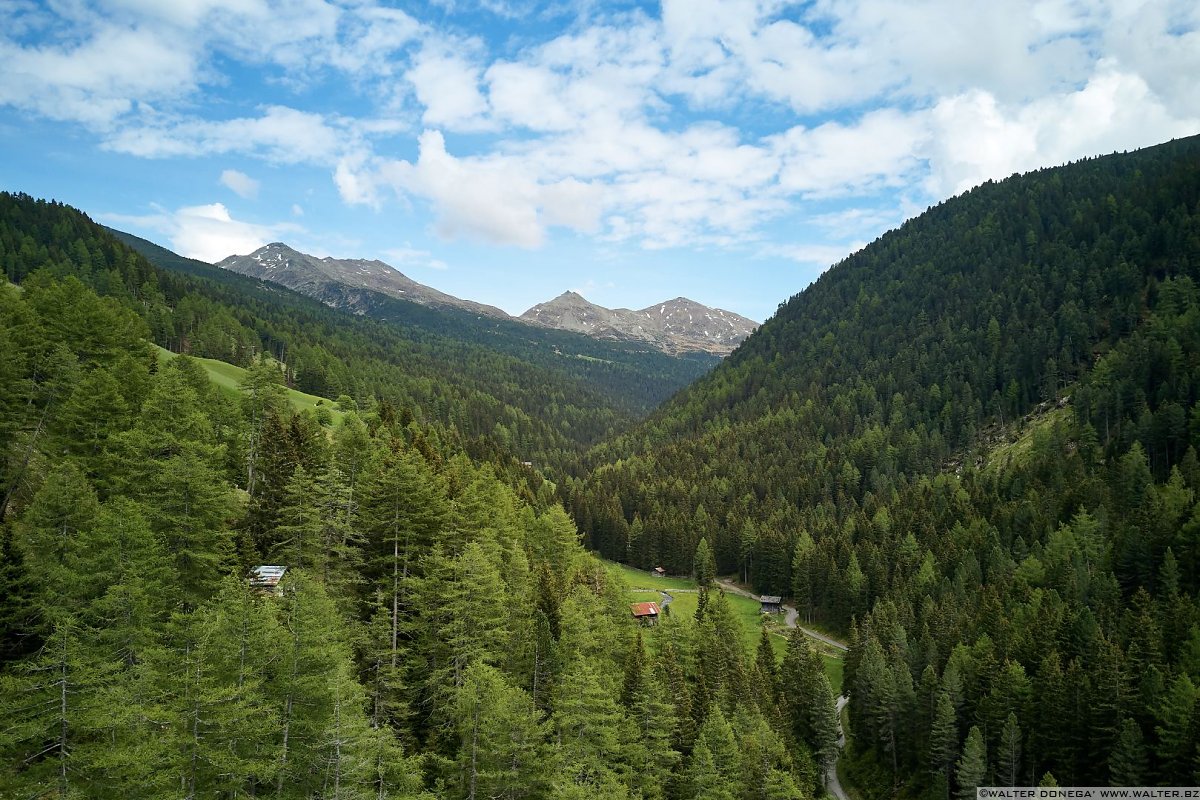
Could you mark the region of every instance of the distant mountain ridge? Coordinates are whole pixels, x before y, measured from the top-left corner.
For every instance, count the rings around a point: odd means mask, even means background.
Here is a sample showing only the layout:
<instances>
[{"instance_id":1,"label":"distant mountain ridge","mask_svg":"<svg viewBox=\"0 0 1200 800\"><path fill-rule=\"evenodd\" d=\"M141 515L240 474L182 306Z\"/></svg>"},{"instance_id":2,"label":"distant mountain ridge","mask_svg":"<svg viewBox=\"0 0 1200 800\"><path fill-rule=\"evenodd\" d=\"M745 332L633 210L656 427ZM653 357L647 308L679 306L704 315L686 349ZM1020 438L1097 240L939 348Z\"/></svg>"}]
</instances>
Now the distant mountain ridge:
<instances>
[{"instance_id":1,"label":"distant mountain ridge","mask_svg":"<svg viewBox=\"0 0 1200 800\"><path fill-rule=\"evenodd\" d=\"M567 292L550 301L536 305L517 318L496 307L458 298L413 280L390 265L379 260L322 258L302 253L281 242L273 242L247 255L233 255L215 264L220 268L261 280L269 281L315 298L328 305L366 314L375 302L373 292L437 309L452 308L497 319L512 320L540 327L582 333L595 338L639 343L672 355L694 352L728 356L759 324L729 311L709 307L681 297L639 310L610 309L591 303L575 292Z\"/></svg>"},{"instance_id":2,"label":"distant mountain ridge","mask_svg":"<svg viewBox=\"0 0 1200 800\"><path fill-rule=\"evenodd\" d=\"M731 352L758 327L758 323L729 311L708 307L686 298L680 297L639 310L609 309L590 302L577 293L569 291L548 302L536 305L521 315L520 320L546 327L576 331L600 338L642 340L668 352L701 351L724 355Z\"/></svg>"},{"instance_id":3,"label":"distant mountain ridge","mask_svg":"<svg viewBox=\"0 0 1200 800\"><path fill-rule=\"evenodd\" d=\"M283 243L275 242L266 245L248 255L232 255L217 263L218 267L252 277L277 283L335 306L354 305L355 299L353 292L333 291L334 286L378 292L435 308L455 308L494 317L506 319L510 316L499 308L455 297L414 281L393 267L380 260L320 258L297 251Z\"/></svg>"}]
</instances>

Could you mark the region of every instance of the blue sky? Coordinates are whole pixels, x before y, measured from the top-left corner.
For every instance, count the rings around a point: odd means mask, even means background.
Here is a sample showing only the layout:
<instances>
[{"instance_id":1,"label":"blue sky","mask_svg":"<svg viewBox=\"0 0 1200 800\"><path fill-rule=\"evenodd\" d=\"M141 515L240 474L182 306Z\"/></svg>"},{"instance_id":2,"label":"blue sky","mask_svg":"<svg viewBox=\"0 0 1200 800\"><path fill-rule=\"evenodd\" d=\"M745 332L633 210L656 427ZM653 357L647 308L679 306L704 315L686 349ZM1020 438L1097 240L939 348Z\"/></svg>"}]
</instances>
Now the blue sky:
<instances>
[{"instance_id":1,"label":"blue sky","mask_svg":"<svg viewBox=\"0 0 1200 800\"><path fill-rule=\"evenodd\" d=\"M1004 0L667 0L656 2L581 0L429 0L399 4L374 0L6 0L0 14L0 188L62 200L105 222L209 262L279 239L315 255L381 258L420 282L515 313L570 288L603 305L640 308L680 294L761 320L830 265L928 206L990 178L1200 133L1200 5L1191 0Z\"/></svg>"}]
</instances>

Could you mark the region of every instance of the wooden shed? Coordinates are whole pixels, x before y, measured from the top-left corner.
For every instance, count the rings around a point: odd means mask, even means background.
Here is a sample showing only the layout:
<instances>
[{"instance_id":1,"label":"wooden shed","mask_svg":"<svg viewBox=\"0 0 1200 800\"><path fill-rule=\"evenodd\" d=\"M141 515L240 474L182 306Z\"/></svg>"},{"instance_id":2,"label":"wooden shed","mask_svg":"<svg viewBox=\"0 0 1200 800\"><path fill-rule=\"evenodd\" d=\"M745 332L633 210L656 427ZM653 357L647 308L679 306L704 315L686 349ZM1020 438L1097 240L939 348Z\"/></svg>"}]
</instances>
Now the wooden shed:
<instances>
[{"instance_id":1,"label":"wooden shed","mask_svg":"<svg viewBox=\"0 0 1200 800\"><path fill-rule=\"evenodd\" d=\"M279 584L287 570L287 566L277 565L261 565L252 569L249 578L249 583L252 590L265 594L279 594L281 590Z\"/></svg>"},{"instance_id":2,"label":"wooden shed","mask_svg":"<svg viewBox=\"0 0 1200 800\"><path fill-rule=\"evenodd\" d=\"M666 573L665 568L658 566L653 569L652 573L656 577L665 577Z\"/></svg>"},{"instance_id":3,"label":"wooden shed","mask_svg":"<svg viewBox=\"0 0 1200 800\"><path fill-rule=\"evenodd\" d=\"M658 604L654 602L631 603L631 610L633 617L643 625L652 625L656 624L660 613Z\"/></svg>"},{"instance_id":4,"label":"wooden shed","mask_svg":"<svg viewBox=\"0 0 1200 800\"><path fill-rule=\"evenodd\" d=\"M782 613L781 596L776 596L760 595L761 613Z\"/></svg>"}]
</instances>

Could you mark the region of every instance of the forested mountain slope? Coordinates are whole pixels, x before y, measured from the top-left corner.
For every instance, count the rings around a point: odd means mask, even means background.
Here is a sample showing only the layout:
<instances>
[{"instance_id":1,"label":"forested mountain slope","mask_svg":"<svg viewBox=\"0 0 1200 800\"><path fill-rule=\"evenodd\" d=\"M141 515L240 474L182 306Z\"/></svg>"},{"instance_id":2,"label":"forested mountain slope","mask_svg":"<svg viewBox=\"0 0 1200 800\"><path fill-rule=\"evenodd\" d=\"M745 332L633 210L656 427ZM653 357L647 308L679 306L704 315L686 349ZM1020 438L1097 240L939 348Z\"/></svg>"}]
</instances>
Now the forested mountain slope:
<instances>
[{"instance_id":1,"label":"forested mountain slope","mask_svg":"<svg viewBox=\"0 0 1200 800\"><path fill-rule=\"evenodd\" d=\"M426 420L452 437L460 437L478 454L497 449L547 469L575 460L581 447L621 428L706 368L701 362L673 359L662 354L607 348L582 336L537 332L532 336L496 329L463 312L440 312L388 298L391 320L386 323L334 311L313 300L159 250L155 254L171 271L157 268L72 208L5 193L0 196L0 259L8 279L18 284L36 270L61 277L71 275L141 318L152 341L168 349L246 366L261 352L282 360L289 385L306 392L333 398L346 394L360 403L385 402L394 413Z\"/></svg>"},{"instance_id":2,"label":"forested mountain slope","mask_svg":"<svg viewBox=\"0 0 1200 800\"><path fill-rule=\"evenodd\" d=\"M1139 151L1097 158L984 185L927 211L836 266L788 302L725 363L671 402L641 428L594 453L603 466L572 490L572 509L594 548L615 557L686 570L701 536L711 543L721 571L741 571L762 591L795 595L807 615L855 637L846 673L862 774L890 793L895 783L934 797L979 783L1035 783L1048 771L1062 784L1190 784L1199 778L1197 684L1200 680L1200 507L1200 405L1200 137Z\"/></svg>"},{"instance_id":3,"label":"forested mountain slope","mask_svg":"<svg viewBox=\"0 0 1200 800\"><path fill-rule=\"evenodd\" d=\"M539 456L539 443L530 443L529 425L543 425L554 430L536 433L533 438L558 437L576 441L594 440L600 429L595 422L613 425L615 413L623 421L644 415L719 361L705 353L674 357L638 345L602 342L569 332L537 330L513 321L493 318L455 308L432 308L372 291L357 289L353 307L367 318L388 323L392 330L381 332L380 326L351 321L346 314L332 313L320 303L267 282L184 257L131 234L109 231L162 269L187 273L233 291L223 295L232 306L244 299L256 303L244 316L248 319L264 319L264 309L274 305L301 308L335 330L360 330L390 351L398 344L405 349L422 351L438 383L463 383L485 392L535 418L512 425L512 420L498 421L528 456ZM295 379L309 382L322 371L334 371L342 384L325 387L325 392L342 393L355 375L344 359L326 360ZM592 405L598 413L589 421L575 414L575 405ZM236 362L241 354L232 353L225 359ZM310 337L325 342L323 332ZM305 391L320 390L315 384Z\"/></svg>"},{"instance_id":4,"label":"forested mountain slope","mask_svg":"<svg viewBox=\"0 0 1200 800\"><path fill-rule=\"evenodd\" d=\"M581 547L575 527L540 474L460 433L456 416L491 397L475 387L511 379L526 393L547 391L538 370L518 374L505 358L461 347L465 369L494 372L459 382L437 371L444 351L402 338L391 325L345 318L308 300L159 270L65 206L0 195L0 255L13 284L0 285L0 797L111 798L213 797L338 798L550 798L802 800L813 796L836 739L831 692L820 658L797 637L780 666L765 635L756 661L747 660L740 627L723 594L705 598L694 619L668 620L645 647L620 580ZM353 380L340 423L290 405L283 383L314 364L329 363L329 380ZM235 398L187 354L160 359L150 340L249 358ZM252 591L247 573L259 564L288 567L277 594ZM299 359L284 366L263 352Z\"/></svg>"},{"instance_id":5,"label":"forested mountain slope","mask_svg":"<svg viewBox=\"0 0 1200 800\"><path fill-rule=\"evenodd\" d=\"M401 337L435 346L475 347L497 352L558 375L561 382L577 382L600 397L601 402L633 416L643 416L720 361L717 357L702 352L670 356L644 344L597 341L590 337L563 331L545 330L463 309L409 302L378 291L331 282L323 286L317 300L337 308L346 308L358 314L397 326ZM184 257L131 234L112 230L113 235L164 269L187 272L230 287L248 295L281 294L276 284Z\"/></svg>"}]
</instances>

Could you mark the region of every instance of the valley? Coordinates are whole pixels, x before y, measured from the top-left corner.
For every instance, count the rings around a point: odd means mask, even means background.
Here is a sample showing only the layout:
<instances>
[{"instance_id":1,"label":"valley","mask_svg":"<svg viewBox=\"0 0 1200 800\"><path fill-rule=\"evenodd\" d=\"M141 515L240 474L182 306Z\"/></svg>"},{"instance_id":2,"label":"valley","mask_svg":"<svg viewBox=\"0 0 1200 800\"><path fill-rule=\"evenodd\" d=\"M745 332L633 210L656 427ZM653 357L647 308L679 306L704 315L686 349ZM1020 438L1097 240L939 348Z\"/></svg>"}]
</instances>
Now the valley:
<instances>
[{"instance_id":1,"label":"valley","mask_svg":"<svg viewBox=\"0 0 1200 800\"><path fill-rule=\"evenodd\" d=\"M0 606L0 796L131 797L623 798L641 800L965 798L979 785L1190 785L1200 759L1200 137L991 181L931 207L831 268L760 326L681 299L639 311L603 309L569 294L530 312L534 325L429 292L380 262L320 260L274 243L235 270L191 259L96 223L63 203L0 195ZM261 565L287 567L277 591L252 585L247 576ZM635 616L633 603L657 603L655 625ZM759 596L782 605L764 616Z\"/></svg>"}]
</instances>

